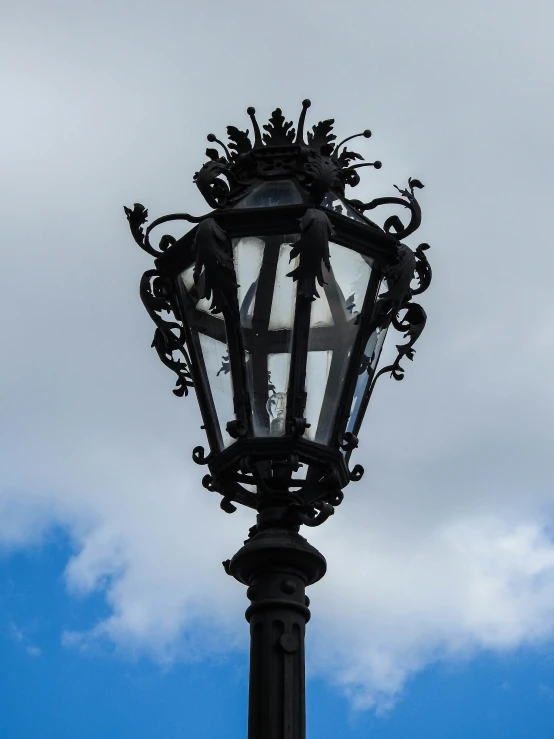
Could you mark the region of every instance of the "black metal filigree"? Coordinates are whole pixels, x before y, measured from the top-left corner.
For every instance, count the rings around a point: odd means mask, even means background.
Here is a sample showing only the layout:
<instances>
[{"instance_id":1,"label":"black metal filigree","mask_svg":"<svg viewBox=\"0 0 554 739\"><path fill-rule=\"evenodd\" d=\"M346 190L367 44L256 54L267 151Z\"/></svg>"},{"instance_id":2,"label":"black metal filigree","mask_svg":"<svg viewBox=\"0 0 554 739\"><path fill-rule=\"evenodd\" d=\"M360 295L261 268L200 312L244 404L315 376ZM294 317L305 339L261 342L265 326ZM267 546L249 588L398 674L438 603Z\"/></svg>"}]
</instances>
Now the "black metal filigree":
<instances>
[{"instance_id":1,"label":"black metal filigree","mask_svg":"<svg viewBox=\"0 0 554 739\"><path fill-rule=\"evenodd\" d=\"M227 160L223 158L219 158L215 159L211 158L209 162L205 163L199 171L194 176L194 180L198 188L208 204L213 208L223 207L227 200L230 190L229 184L222 176L229 178L229 172ZM211 157L215 154L217 154L216 150L206 149L207 155Z\"/></svg>"},{"instance_id":2,"label":"black metal filigree","mask_svg":"<svg viewBox=\"0 0 554 739\"><path fill-rule=\"evenodd\" d=\"M295 131L292 122L286 122L284 117L280 108L276 108L273 112L268 124L265 124L263 127L266 132L262 137L263 141L266 146L278 146L282 145L293 144L295 140Z\"/></svg>"},{"instance_id":3,"label":"black metal filigree","mask_svg":"<svg viewBox=\"0 0 554 739\"><path fill-rule=\"evenodd\" d=\"M390 216L384 223L383 228L386 232L392 234L400 241L417 230L421 223L421 208L414 194L414 189L420 189L425 186L417 179L409 178L407 188L402 189L397 186L394 187L398 190L402 197L396 197L396 196L377 198L367 203L363 203L357 200L352 200L346 201L352 206L359 211L363 213L366 211L372 210L382 205L400 205L410 210L411 216L409 223L405 226L397 215ZM350 169L355 169L356 165Z\"/></svg>"},{"instance_id":4,"label":"black metal filigree","mask_svg":"<svg viewBox=\"0 0 554 739\"><path fill-rule=\"evenodd\" d=\"M223 497L220 506L225 512L232 513L236 511L236 507L232 503L237 503L256 510L258 503L258 498L256 494L249 491L236 481L227 479L224 480L212 474L208 474L203 477L202 482L203 487L212 492L217 492Z\"/></svg>"},{"instance_id":5,"label":"black metal filigree","mask_svg":"<svg viewBox=\"0 0 554 739\"><path fill-rule=\"evenodd\" d=\"M230 292L236 291L237 285L233 261L231 243L226 233L213 218L208 218L200 223L197 229L194 242L196 257L194 272L194 281L197 286L199 299L204 298L211 300L211 313L220 313L229 301Z\"/></svg>"},{"instance_id":6,"label":"black metal filigree","mask_svg":"<svg viewBox=\"0 0 554 739\"><path fill-rule=\"evenodd\" d=\"M330 271L329 240L333 235L333 230L330 222L325 213L311 207L300 221L301 237L293 246L290 256L291 261L299 256L299 265L287 275L299 282L298 293L312 300L319 297L316 286L316 280L321 287L325 284L323 276L323 265Z\"/></svg>"},{"instance_id":7,"label":"black metal filigree","mask_svg":"<svg viewBox=\"0 0 554 739\"><path fill-rule=\"evenodd\" d=\"M400 245L399 250L400 255L397 272L392 272L392 284L387 293L383 294L376 304L374 319L383 328L389 325L403 334L404 338L408 338L407 342L396 346L398 353L395 361L379 370L372 380L369 392L370 398L377 380L384 374L389 373L395 380L402 381L405 371L399 363L405 358L413 360L415 353L413 347L426 325L427 315L422 306L412 301L412 297L426 291L431 284L432 272L425 252L431 247L426 243L421 243L413 253L406 245ZM391 275L386 278L390 285ZM411 286L415 278L417 285Z\"/></svg>"},{"instance_id":8,"label":"black metal filigree","mask_svg":"<svg viewBox=\"0 0 554 739\"><path fill-rule=\"evenodd\" d=\"M175 237L166 234L160 238L157 249L150 243L150 233L159 226L165 223L173 221L183 220L193 223L200 223L204 217L195 217L185 213L172 214L159 218L154 221L144 231L144 227L148 219L148 210L140 203L135 203L133 209L124 206L124 211L128 220L132 235L136 243L145 251L153 257L159 257L176 241Z\"/></svg>"},{"instance_id":9,"label":"black metal filigree","mask_svg":"<svg viewBox=\"0 0 554 739\"><path fill-rule=\"evenodd\" d=\"M339 175L339 168L336 162L328 156L324 156L312 151L308 151L306 157L306 163L304 168L305 176L305 181L310 197L310 201L314 204L319 204L330 190L338 190L342 189L342 182Z\"/></svg>"},{"instance_id":10,"label":"black metal filigree","mask_svg":"<svg viewBox=\"0 0 554 739\"><path fill-rule=\"evenodd\" d=\"M219 145L224 155L212 148L206 150L209 161L194 175L194 181L211 207L218 208L231 205L250 191L256 183L267 178L284 177L295 177L308 194L311 203L318 205L330 187L343 194L345 185L355 186L361 180L356 169L367 166L382 167L380 162L351 163L364 160L362 156L356 152L341 148L346 142L358 137L370 138L372 132L368 130L350 137L335 145L336 136L333 132L334 119L327 119L315 124L304 140L304 125L307 110L312 103L305 99L296 131L291 121L286 120L280 107L274 110L268 123L263 126L263 136L257 121L254 108L250 107L247 111L252 121L254 138L252 142L248 130L244 131L234 126L227 126L229 141L228 147L213 134L208 134L208 141Z\"/></svg>"},{"instance_id":11,"label":"black metal filigree","mask_svg":"<svg viewBox=\"0 0 554 739\"><path fill-rule=\"evenodd\" d=\"M331 143L336 139L336 135L332 133L334 123L334 119L327 119L320 122L313 127L312 131L308 133L307 137L309 145L322 151L322 153L331 153L335 146Z\"/></svg>"},{"instance_id":12,"label":"black metal filigree","mask_svg":"<svg viewBox=\"0 0 554 739\"><path fill-rule=\"evenodd\" d=\"M162 362L177 375L177 382L173 393L177 396L181 397L188 394L188 388L193 386L190 370L190 362L186 348L184 329L181 322L174 317L173 321L164 319L163 313L174 315L170 299L172 288L171 283L156 270L149 270L144 273L140 283L140 295L143 303L149 315L157 326L152 344ZM176 357L176 353L181 355Z\"/></svg>"}]
</instances>

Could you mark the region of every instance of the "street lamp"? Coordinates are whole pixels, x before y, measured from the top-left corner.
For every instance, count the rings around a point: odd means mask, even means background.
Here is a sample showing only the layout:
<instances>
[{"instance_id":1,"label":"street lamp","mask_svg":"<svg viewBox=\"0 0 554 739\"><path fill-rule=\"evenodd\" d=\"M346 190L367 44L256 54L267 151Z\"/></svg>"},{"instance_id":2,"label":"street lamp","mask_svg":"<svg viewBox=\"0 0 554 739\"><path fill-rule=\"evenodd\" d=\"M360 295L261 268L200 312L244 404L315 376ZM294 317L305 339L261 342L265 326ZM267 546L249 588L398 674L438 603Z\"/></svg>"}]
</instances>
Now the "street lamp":
<instances>
[{"instance_id":1,"label":"street lamp","mask_svg":"<svg viewBox=\"0 0 554 739\"><path fill-rule=\"evenodd\" d=\"M246 613L251 632L249 739L302 739L305 735L304 668L304 632L310 613L305 588L324 576L326 559L299 534L300 525L317 526L324 522L343 500L343 487L363 476L362 466L349 467L350 455L358 444L358 433L377 378L388 371L397 381L403 378L402 358L413 359L413 346L425 325L426 313L412 298L429 287L431 274L423 243L413 251L401 241L419 227L422 215L414 191L424 186L414 178L394 196L364 202L345 198L345 187L358 185L360 167L380 168L344 146L354 135L335 145L334 120L321 121L304 136L305 120L310 103L305 99L296 131L277 108L261 132L252 107L248 109L254 136L229 125L227 145L210 133L207 140L220 148L207 148L208 161L193 178L213 212L197 218L185 213L165 216L147 225L147 210L139 203L125 210L136 243L155 258L155 268L144 273L140 286L141 298L156 327L153 344L161 360L178 375L174 393L182 397L194 385L209 446L208 455L200 445L193 450L193 461L209 468L202 485L222 495L221 508L231 514L239 503L257 511L256 523L240 552L224 563L225 571L247 586L251 603ZM406 337L392 365L378 367L385 336L391 326ZM149 237L154 228L177 219L197 224L180 240L164 234L154 247ZM410 214L406 225L394 214L380 227L364 214L383 205L403 206ZM368 130L356 136L370 138Z\"/></svg>"}]
</instances>

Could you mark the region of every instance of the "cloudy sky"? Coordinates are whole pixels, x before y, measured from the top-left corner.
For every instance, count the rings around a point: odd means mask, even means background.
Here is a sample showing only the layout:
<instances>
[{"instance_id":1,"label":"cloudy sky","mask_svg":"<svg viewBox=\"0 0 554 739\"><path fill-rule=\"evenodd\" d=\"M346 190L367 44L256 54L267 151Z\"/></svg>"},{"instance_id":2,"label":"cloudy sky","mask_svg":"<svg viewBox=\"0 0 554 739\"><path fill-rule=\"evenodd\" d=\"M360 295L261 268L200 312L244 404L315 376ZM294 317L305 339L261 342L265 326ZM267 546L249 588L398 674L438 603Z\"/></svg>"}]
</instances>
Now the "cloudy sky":
<instances>
[{"instance_id":1,"label":"cloudy sky","mask_svg":"<svg viewBox=\"0 0 554 739\"><path fill-rule=\"evenodd\" d=\"M253 518L247 510L227 517L200 483L203 472L191 462L191 448L204 441L194 397L175 399L172 376L150 348L153 327L138 298L139 277L152 261L131 240L122 207L140 200L154 217L176 211L207 212L191 177L203 162L207 132L223 135L227 124L247 126L246 106L254 105L263 121L277 105L295 120L305 97L312 98L311 122L335 116L340 137L368 128L374 132L363 153L384 162L381 171L364 170L360 199L390 194L411 175L422 180L423 225L409 243L429 242L435 282L422 299L430 320L402 384L382 377L364 426L356 460L367 468L363 481L350 487L335 517L309 536L328 558L328 576L311 589L313 617L308 631L308 725L311 736L377 739L551 737L554 714L554 500L552 465L553 411L553 255L549 225L554 194L552 143L554 118L552 30L554 10L547 0L441 2L434 0L388 2L283 0L279 3L98 0L18 1L0 9L2 231L0 409L0 657L11 677L0 704L5 739L245 736L248 639L243 588L224 574L220 563L238 549Z\"/></svg>"}]
</instances>

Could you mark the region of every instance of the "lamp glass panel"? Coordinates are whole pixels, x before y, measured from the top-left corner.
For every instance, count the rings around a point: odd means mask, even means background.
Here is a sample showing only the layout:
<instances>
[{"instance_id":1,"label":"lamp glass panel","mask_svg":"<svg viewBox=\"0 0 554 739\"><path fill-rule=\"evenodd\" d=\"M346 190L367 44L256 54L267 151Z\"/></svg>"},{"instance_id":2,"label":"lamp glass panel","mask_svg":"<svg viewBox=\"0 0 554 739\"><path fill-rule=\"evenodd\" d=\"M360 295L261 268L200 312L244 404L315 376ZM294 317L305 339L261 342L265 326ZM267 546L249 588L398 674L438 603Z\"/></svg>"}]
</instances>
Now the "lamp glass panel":
<instances>
[{"instance_id":1,"label":"lamp glass panel","mask_svg":"<svg viewBox=\"0 0 554 739\"><path fill-rule=\"evenodd\" d=\"M387 327L376 329L370 336L365 348L363 357L351 407L351 412L348 421L346 430L350 432L353 431L358 419L361 408L362 402L370 383L373 378L380 356L384 341L386 337Z\"/></svg>"},{"instance_id":2,"label":"lamp glass panel","mask_svg":"<svg viewBox=\"0 0 554 739\"><path fill-rule=\"evenodd\" d=\"M216 415L216 421L221 435L223 447L229 446L233 441L226 429L227 423L235 418L233 402L233 387L229 361L229 352L225 324L222 314L214 314L210 312L211 301L199 297L201 293L202 275L196 285L193 278L194 264L181 273L181 279L186 291L187 299L186 306L188 323L194 338L199 361L203 366Z\"/></svg>"},{"instance_id":3,"label":"lamp glass panel","mask_svg":"<svg viewBox=\"0 0 554 739\"><path fill-rule=\"evenodd\" d=\"M227 344L217 340L199 331L199 338L208 380L219 421L224 447L230 446L234 439L228 434L226 428L227 422L234 418L233 397L233 392Z\"/></svg>"},{"instance_id":4,"label":"lamp glass panel","mask_svg":"<svg viewBox=\"0 0 554 739\"><path fill-rule=\"evenodd\" d=\"M285 205L302 204L303 200L301 195L294 183L289 180L277 180L279 181L266 182L259 185L253 190L238 202L235 208L239 209L261 207L272 207Z\"/></svg>"},{"instance_id":5,"label":"lamp glass panel","mask_svg":"<svg viewBox=\"0 0 554 739\"><path fill-rule=\"evenodd\" d=\"M344 387L344 382L351 359L353 347L359 327L358 317L364 303L372 268L371 260L346 247L331 242L329 246L331 270L324 269L324 285L318 288L319 297L312 302L306 380L306 419L310 426L305 432L304 437L323 444L329 443L336 413Z\"/></svg>"},{"instance_id":6,"label":"lamp glass panel","mask_svg":"<svg viewBox=\"0 0 554 739\"><path fill-rule=\"evenodd\" d=\"M254 436L282 436L285 432L285 424L296 291L296 283L286 274L296 267L295 260L289 262L292 245L299 235L274 235L261 237L245 237L233 240L233 252L239 288L239 306L242 336L246 357L246 371L247 385L252 411Z\"/></svg>"}]
</instances>

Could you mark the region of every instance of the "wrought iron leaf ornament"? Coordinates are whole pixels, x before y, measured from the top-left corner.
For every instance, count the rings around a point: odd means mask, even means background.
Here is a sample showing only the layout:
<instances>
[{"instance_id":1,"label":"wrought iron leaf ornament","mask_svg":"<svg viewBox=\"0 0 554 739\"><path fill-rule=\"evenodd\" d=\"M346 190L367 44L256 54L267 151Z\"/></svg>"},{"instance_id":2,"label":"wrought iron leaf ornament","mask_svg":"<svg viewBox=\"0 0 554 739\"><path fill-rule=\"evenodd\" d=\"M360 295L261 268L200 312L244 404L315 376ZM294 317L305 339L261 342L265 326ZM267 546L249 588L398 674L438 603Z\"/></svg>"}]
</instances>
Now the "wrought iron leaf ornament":
<instances>
[{"instance_id":1,"label":"wrought iron leaf ornament","mask_svg":"<svg viewBox=\"0 0 554 739\"><path fill-rule=\"evenodd\" d=\"M197 229L194 244L196 255L196 260L194 272L194 282L198 285L199 297L211 300L211 313L220 313L228 302L230 292L236 290L237 286L230 241L227 235L212 217L201 222Z\"/></svg>"},{"instance_id":2,"label":"wrought iron leaf ornament","mask_svg":"<svg viewBox=\"0 0 554 739\"><path fill-rule=\"evenodd\" d=\"M321 287L325 283L323 275L323 265L330 271L329 239L334 235L331 224L326 214L322 211L311 207L300 221L301 237L294 245L291 251L290 260L299 258L299 265L286 275L299 282L298 293L311 300L319 297L316 286L316 279Z\"/></svg>"},{"instance_id":3,"label":"wrought iron leaf ornament","mask_svg":"<svg viewBox=\"0 0 554 739\"><path fill-rule=\"evenodd\" d=\"M143 248L145 236L143 228L148 218L148 210L140 203L135 203L132 210L124 205L124 211L126 215L133 237L138 244Z\"/></svg>"},{"instance_id":4,"label":"wrought iron leaf ornament","mask_svg":"<svg viewBox=\"0 0 554 739\"><path fill-rule=\"evenodd\" d=\"M215 159L211 158L209 162L205 163L199 171L194 176L194 181L208 204L214 208L222 207L226 201L230 190L228 182L220 177L228 174L228 166L227 161L223 158ZM215 150L209 150L212 157Z\"/></svg>"},{"instance_id":5,"label":"wrought iron leaf ornament","mask_svg":"<svg viewBox=\"0 0 554 739\"><path fill-rule=\"evenodd\" d=\"M382 375L389 373L397 381L403 380L405 371L400 364L403 358L413 360L415 353L413 347L426 325L427 315L422 306L412 301L412 297L425 291L430 286L432 275L431 269L425 253L430 247L427 243L421 243L413 253L406 245L399 245L399 260L396 273L392 272L387 278L390 290L381 297L376 305L373 318L374 325L384 328L390 325L403 334L404 338L408 338L407 342L396 346L398 353L395 361L379 370L372 380L368 397L372 395L376 382ZM369 370L370 361L366 361L362 371ZM419 283L415 286L410 285L414 278ZM399 304L398 298L403 295ZM392 286L389 285L392 278Z\"/></svg>"},{"instance_id":6,"label":"wrought iron leaf ornament","mask_svg":"<svg viewBox=\"0 0 554 739\"><path fill-rule=\"evenodd\" d=\"M337 162L341 168L347 168L352 161L359 160L363 160L362 156L356 152L350 151L345 148L339 155L337 158Z\"/></svg>"},{"instance_id":7,"label":"wrought iron leaf ornament","mask_svg":"<svg viewBox=\"0 0 554 739\"><path fill-rule=\"evenodd\" d=\"M397 263L388 269L385 274L387 279L388 291L381 296L377 305L380 311L382 306L389 304L398 307L411 297L410 285L414 277L417 262L415 254L409 247L404 244L400 244L398 248L398 258Z\"/></svg>"},{"instance_id":8,"label":"wrought iron leaf ornament","mask_svg":"<svg viewBox=\"0 0 554 739\"><path fill-rule=\"evenodd\" d=\"M321 152L330 154L335 146L331 143L336 139L336 135L332 133L334 123L334 119L327 119L316 124L307 136L309 145L320 150L325 147L329 151Z\"/></svg>"},{"instance_id":9,"label":"wrought iron leaf ornament","mask_svg":"<svg viewBox=\"0 0 554 739\"><path fill-rule=\"evenodd\" d=\"M363 157L358 153L341 148L346 142L359 137L370 138L370 130L346 138L339 145L335 145L336 136L333 132L334 119L327 119L315 124L304 141L304 128L306 113L311 105L310 100L304 100L301 114L296 129L291 121L287 121L281 109L276 107L267 123L263 125L263 135L257 122L254 107L247 108L253 127L253 140L247 131L227 125L228 147L213 134L208 134L208 141L217 143L221 148L221 155L213 148L208 149L206 154L210 160L196 173L194 180L211 208L220 208L233 204L254 187L257 182L276 177L294 177L310 194L310 203L318 205L321 200L322 180L313 177L310 167L317 158L323 159L318 168L326 173L326 178L342 196L345 185L355 186L360 180L357 168L364 166L381 167L380 162L368 162L352 165L355 160L363 161Z\"/></svg>"},{"instance_id":10,"label":"wrought iron leaf ornament","mask_svg":"<svg viewBox=\"0 0 554 739\"><path fill-rule=\"evenodd\" d=\"M124 206L124 211L129 222L132 235L136 243L145 251L153 257L160 257L168 247L176 241L174 237L167 234L161 237L157 249L150 243L150 234L154 229L163 224L173 221L184 220L193 223L198 223L204 219L202 217L198 218L186 213L171 214L157 219L148 226L144 232L144 227L148 218L148 211L141 203L135 203L133 209Z\"/></svg>"},{"instance_id":11,"label":"wrought iron leaf ornament","mask_svg":"<svg viewBox=\"0 0 554 739\"><path fill-rule=\"evenodd\" d=\"M227 126L227 133L230 141L229 148L232 153L232 157L235 161L241 154L247 154L252 148L252 144L249 137L249 132L247 129L245 132L240 130L234 126Z\"/></svg>"},{"instance_id":12,"label":"wrought iron leaf ornament","mask_svg":"<svg viewBox=\"0 0 554 739\"><path fill-rule=\"evenodd\" d=\"M321 202L329 190L341 188L341 182L339 178L339 171L337 165L331 158L309 151L307 155L307 159L305 169L310 196L310 203L317 205Z\"/></svg>"},{"instance_id":13,"label":"wrought iron leaf ornament","mask_svg":"<svg viewBox=\"0 0 554 739\"><path fill-rule=\"evenodd\" d=\"M296 131L294 130L292 122L286 122L284 117L280 108L276 108L273 112L268 124L265 124L263 127L267 133L263 134L263 141L268 146L294 144Z\"/></svg>"},{"instance_id":14,"label":"wrought iron leaf ornament","mask_svg":"<svg viewBox=\"0 0 554 739\"><path fill-rule=\"evenodd\" d=\"M168 320L161 315L165 313L172 315L173 311L171 303L171 284L156 270L149 270L144 273L140 283L140 293L142 301L151 318L157 326L151 347L155 348L161 361L178 376L174 394L180 397L188 394L188 388L193 386L190 370L190 360L186 350L184 329L181 322L174 316L172 320Z\"/></svg>"},{"instance_id":15,"label":"wrought iron leaf ornament","mask_svg":"<svg viewBox=\"0 0 554 739\"><path fill-rule=\"evenodd\" d=\"M409 223L405 226L399 217L395 215L388 218L385 222L383 227L386 232L392 234L400 241L417 230L421 223L421 209L413 190L425 187L419 180L410 178L408 181L408 188L403 188L395 187L402 197L393 196L377 198L365 204L357 200L349 200L348 203L361 212L372 210L382 205L399 205L410 210L411 217Z\"/></svg>"},{"instance_id":16,"label":"wrought iron leaf ornament","mask_svg":"<svg viewBox=\"0 0 554 739\"><path fill-rule=\"evenodd\" d=\"M417 247L415 251L416 265L415 269L417 278L419 284L411 289L412 295L417 295L427 290L431 283L432 277L432 270L425 253L430 247L428 243L422 243Z\"/></svg>"}]
</instances>

